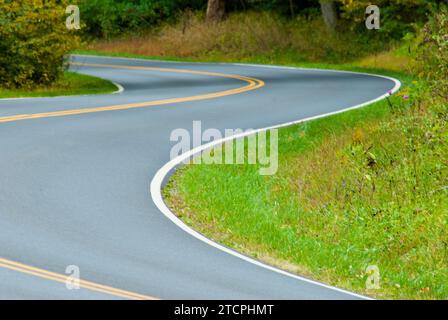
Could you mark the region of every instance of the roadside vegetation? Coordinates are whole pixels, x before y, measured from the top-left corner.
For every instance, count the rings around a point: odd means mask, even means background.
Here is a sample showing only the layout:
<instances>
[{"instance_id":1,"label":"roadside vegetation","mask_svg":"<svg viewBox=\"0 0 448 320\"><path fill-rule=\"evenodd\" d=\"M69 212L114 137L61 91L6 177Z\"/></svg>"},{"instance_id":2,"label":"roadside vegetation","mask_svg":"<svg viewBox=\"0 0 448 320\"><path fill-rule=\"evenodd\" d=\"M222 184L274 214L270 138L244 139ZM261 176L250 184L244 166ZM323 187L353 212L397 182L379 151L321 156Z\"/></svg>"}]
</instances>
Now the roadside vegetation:
<instances>
[{"instance_id":1,"label":"roadside vegetation","mask_svg":"<svg viewBox=\"0 0 448 320\"><path fill-rule=\"evenodd\" d=\"M66 55L72 50L78 48L81 42L80 36L74 31L67 30L65 23L66 16L65 11L68 1L36 1L32 0L18 1L0 0L0 98L33 97L47 96L107 93L117 90L116 86L109 81L89 76L67 72Z\"/></svg>"},{"instance_id":2,"label":"roadside vegetation","mask_svg":"<svg viewBox=\"0 0 448 320\"><path fill-rule=\"evenodd\" d=\"M123 52L156 57L172 57L194 59L201 61L248 61L286 63L301 61L314 62L332 62L343 63L366 55L366 52L380 52L391 47L389 43L385 45L378 40L368 43L366 39L354 38L351 32L335 34L329 37L325 26L320 17L301 17L291 20L274 13L264 12L253 12L235 13L219 24L209 24L205 22L203 14L186 12L177 24L164 24L159 31L141 36L101 40L92 43L89 48L93 50L119 53Z\"/></svg>"},{"instance_id":3,"label":"roadside vegetation","mask_svg":"<svg viewBox=\"0 0 448 320\"><path fill-rule=\"evenodd\" d=\"M68 1L16 1L0 0L0 87L5 88L30 88L34 86L50 84L62 76L64 69L65 55L79 45L80 38L67 30L65 24L65 11Z\"/></svg>"},{"instance_id":4,"label":"roadside vegetation","mask_svg":"<svg viewBox=\"0 0 448 320\"><path fill-rule=\"evenodd\" d=\"M92 40L86 48L95 52L142 55L149 57L205 61L232 61L286 64L309 63L329 63L338 64L352 62L366 57L384 59L384 53L397 47L401 47L406 51L406 45L411 42L431 11L441 1L401 0L382 0L377 3L381 10L382 24L380 30L367 30L364 23L365 17L365 9L370 2L365 0L353 1L344 0L336 1L320 1L336 3L339 10L337 25L328 25L323 17L323 11L318 1L241 0L227 1L227 14L218 22L209 20L205 1L167 1L147 2L137 1L133 4L117 0L97 0L93 1L81 1L80 6L88 12L86 25L95 27L96 33L87 28L84 35ZM402 67L403 53L399 58L389 55L390 65L394 65L397 60ZM165 18L157 20L155 16ZM208 3L221 1L211 0Z\"/></svg>"},{"instance_id":5,"label":"roadside vegetation","mask_svg":"<svg viewBox=\"0 0 448 320\"><path fill-rule=\"evenodd\" d=\"M111 93L118 90L117 86L110 81L95 77L72 72L65 72L61 77L50 85L33 86L32 88L24 88L6 89L0 88L0 98L11 98L34 97L42 97L65 96L73 95L92 94Z\"/></svg>"}]
</instances>

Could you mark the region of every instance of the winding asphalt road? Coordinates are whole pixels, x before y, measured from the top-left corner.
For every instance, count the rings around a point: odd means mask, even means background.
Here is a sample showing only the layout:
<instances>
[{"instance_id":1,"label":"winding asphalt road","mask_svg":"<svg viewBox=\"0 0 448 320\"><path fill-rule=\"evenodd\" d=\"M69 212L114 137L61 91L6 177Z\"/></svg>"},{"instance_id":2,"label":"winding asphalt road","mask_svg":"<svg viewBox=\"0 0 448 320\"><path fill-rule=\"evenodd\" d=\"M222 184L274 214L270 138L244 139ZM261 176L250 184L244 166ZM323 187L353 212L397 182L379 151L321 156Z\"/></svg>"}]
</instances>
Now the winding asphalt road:
<instances>
[{"instance_id":1,"label":"winding asphalt road","mask_svg":"<svg viewBox=\"0 0 448 320\"><path fill-rule=\"evenodd\" d=\"M216 249L184 232L163 215L152 201L149 189L151 180L159 168L169 161L171 147L170 134L173 129L184 128L191 131L193 120L202 120L202 128L259 128L333 112L378 98L396 86L393 80L368 75L314 70L304 70L229 64L206 64L163 62L101 57L74 56L72 69L78 72L106 78L121 84L125 90L120 94L14 100L0 100L0 299L111 299L134 298L190 299L351 299L360 297L337 289L284 275L253 264ZM66 268L69 264L79 266L82 280L80 290L68 290L64 284Z\"/></svg>"}]
</instances>

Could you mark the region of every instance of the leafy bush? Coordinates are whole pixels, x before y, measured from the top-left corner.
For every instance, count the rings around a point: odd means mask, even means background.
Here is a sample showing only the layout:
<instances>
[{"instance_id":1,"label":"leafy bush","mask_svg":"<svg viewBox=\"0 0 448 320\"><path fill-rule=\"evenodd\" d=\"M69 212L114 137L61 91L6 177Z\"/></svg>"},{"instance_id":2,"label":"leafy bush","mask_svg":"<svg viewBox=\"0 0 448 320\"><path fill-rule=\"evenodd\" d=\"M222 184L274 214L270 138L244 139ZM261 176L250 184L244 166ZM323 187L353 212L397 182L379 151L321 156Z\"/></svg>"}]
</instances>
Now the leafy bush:
<instances>
[{"instance_id":1,"label":"leafy bush","mask_svg":"<svg viewBox=\"0 0 448 320\"><path fill-rule=\"evenodd\" d=\"M64 55L78 45L78 38L67 30L65 25L67 1L25 0L21 1L7 0L0 0L0 85L6 87L28 87L38 84L48 84L55 80L61 75L64 65Z\"/></svg>"}]
</instances>

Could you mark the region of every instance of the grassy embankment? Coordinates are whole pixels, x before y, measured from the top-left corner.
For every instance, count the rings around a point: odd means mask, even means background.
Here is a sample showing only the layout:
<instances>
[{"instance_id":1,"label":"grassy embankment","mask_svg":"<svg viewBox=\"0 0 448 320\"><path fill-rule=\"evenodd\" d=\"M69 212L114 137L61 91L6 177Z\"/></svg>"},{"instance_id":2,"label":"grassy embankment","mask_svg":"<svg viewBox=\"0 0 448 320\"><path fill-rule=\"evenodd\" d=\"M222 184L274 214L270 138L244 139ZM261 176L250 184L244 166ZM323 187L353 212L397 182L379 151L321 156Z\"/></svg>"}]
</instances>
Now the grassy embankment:
<instances>
[{"instance_id":1,"label":"grassy embankment","mask_svg":"<svg viewBox=\"0 0 448 320\"><path fill-rule=\"evenodd\" d=\"M65 72L62 78L49 86L43 86L30 89L5 89L0 87L0 98L38 97L68 96L69 95L110 93L119 89L110 81L96 77L70 72Z\"/></svg>"},{"instance_id":2,"label":"grassy embankment","mask_svg":"<svg viewBox=\"0 0 448 320\"><path fill-rule=\"evenodd\" d=\"M276 266L334 285L381 298L448 298L448 186L447 102L430 96L425 83L412 75L414 64L406 45L392 51L393 43L366 43L351 34L328 35L317 21L282 23L267 15L234 15L223 24L215 26L204 25L196 16L173 26L166 25L148 37L96 42L90 48L91 52L139 57L157 57L186 60L255 62L369 71L397 77L403 82L403 88L398 95L364 108L279 130L279 170L275 176L260 176L255 165L190 165L180 169L164 191L168 203L185 222L211 238ZM380 289L366 290L366 267L377 264L381 276Z\"/></svg>"}]
</instances>

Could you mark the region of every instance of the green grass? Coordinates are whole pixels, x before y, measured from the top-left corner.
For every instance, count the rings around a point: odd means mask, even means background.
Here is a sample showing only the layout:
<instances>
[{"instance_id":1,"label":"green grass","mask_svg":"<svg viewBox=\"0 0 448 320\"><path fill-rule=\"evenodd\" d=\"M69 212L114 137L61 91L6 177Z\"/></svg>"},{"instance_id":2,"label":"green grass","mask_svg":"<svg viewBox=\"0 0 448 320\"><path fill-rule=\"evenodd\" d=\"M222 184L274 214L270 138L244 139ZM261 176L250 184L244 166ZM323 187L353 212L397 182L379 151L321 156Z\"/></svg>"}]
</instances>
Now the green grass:
<instances>
[{"instance_id":1,"label":"green grass","mask_svg":"<svg viewBox=\"0 0 448 320\"><path fill-rule=\"evenodd\" d=\"M344 288L380 298L433 298L446 299L448 295L448 194L445 187L448 183L448 150L446 145L447 129L447 106L438 102L430 103L430 98L423 96L425 85L412 83L412 76L400 75L405 91L411 95L411 101L398 96L390 98L392 108L386 100L367 107L307 123L284 128L279 131L279 172L273 176L260 176L256 165L189 165L182 168L173 176L164 192L167 202L186 223L211 238L267 262L300 274ZM381 288L377 290L365 290L366 268L370 265L378 265L381 276Z\"/></svg>"},{"instance_id":2,"label":"green grass","mask_svg":"<svg viewBox=\"0 0 448 320\"><path fill-rule=\"evenodd\" d=\"M91 76L70 72L65 72L62 78L49 86L38 87L31 89L8 89L0 88L0 98L38 97L44 97L63 96L87 94L91 94L110 93L115 91L119 88L115 85L111 81Z\"/></svg>"}]
</instances>

